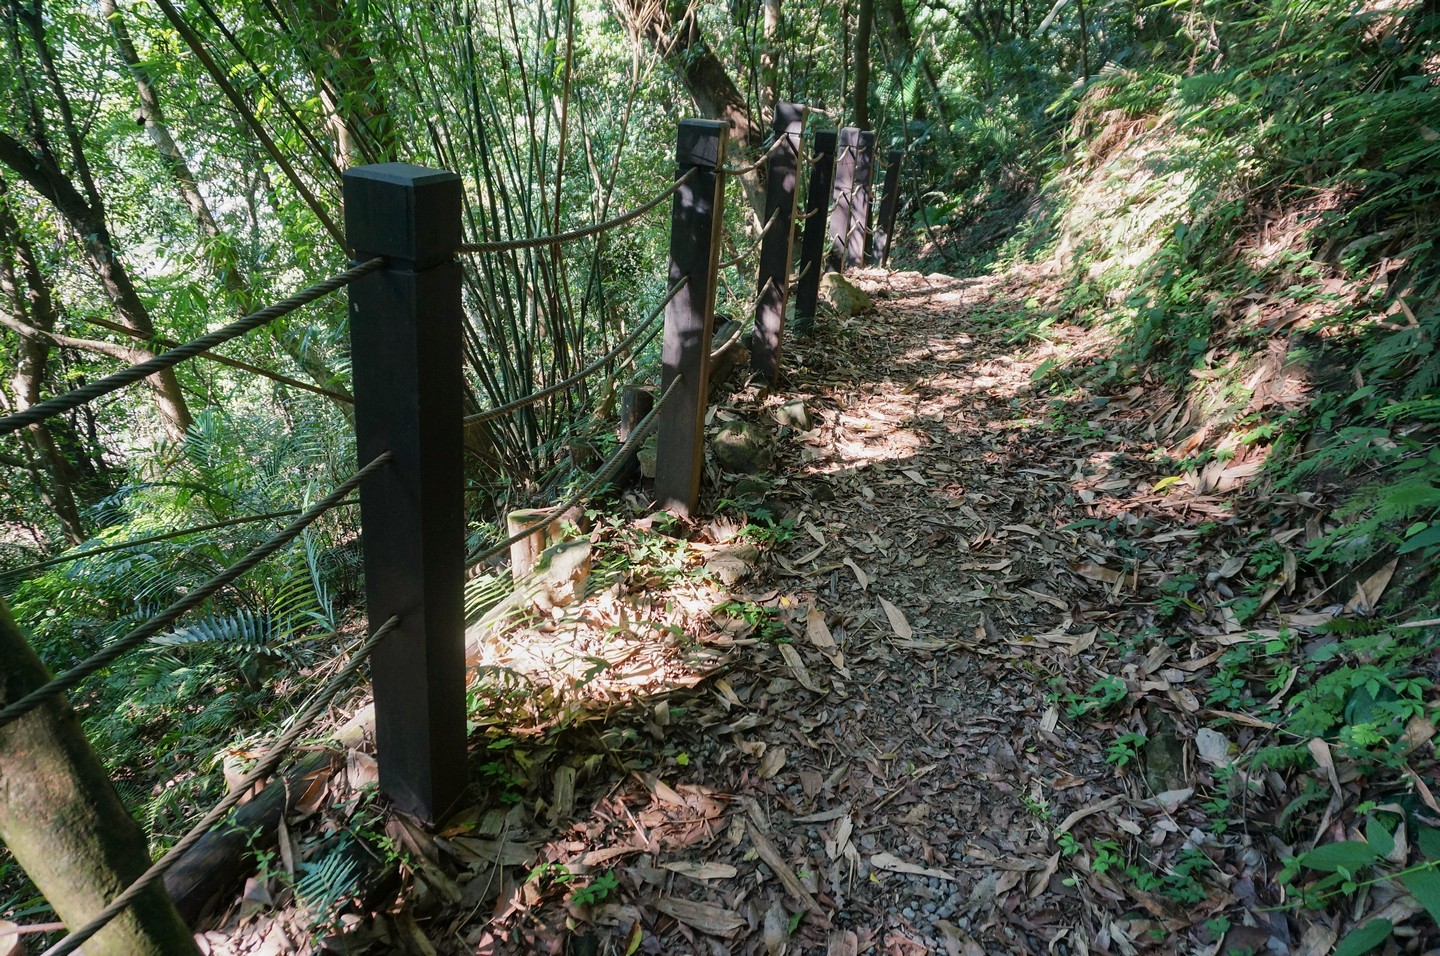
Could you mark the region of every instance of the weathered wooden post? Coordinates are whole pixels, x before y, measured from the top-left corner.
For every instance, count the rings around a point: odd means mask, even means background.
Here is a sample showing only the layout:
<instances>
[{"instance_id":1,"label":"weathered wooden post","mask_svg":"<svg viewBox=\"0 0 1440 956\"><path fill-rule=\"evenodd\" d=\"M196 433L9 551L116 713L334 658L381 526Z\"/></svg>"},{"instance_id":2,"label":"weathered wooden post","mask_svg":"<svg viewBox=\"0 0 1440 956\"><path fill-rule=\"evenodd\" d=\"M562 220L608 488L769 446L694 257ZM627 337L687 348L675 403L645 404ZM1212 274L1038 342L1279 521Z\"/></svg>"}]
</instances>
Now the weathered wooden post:
<instances>
[{"instance_id":1,"label":"weathered wooden post","mask_svg":"<svg viewBox=\"0 0 1440 956\"><path fill-rule=\"evenodd\" d=\"M871 227L871 184L874 162L875 132L866 130L859 132L854 173L850 226L845 245L845 265L847 269L862 267L865 263Z\"/></svg>"},{"instance_id":2,"label":"weathered wooden post","mask_svg":"<svg viewBox=\"0 0 1440 956\"><path fill-rule=\"evenodd\" d=\"M870 261L872 266L883 267L888 264L891 243L893 238L899 198L899 181L903 164L904 151L897 149L891 149L888 154L877 227L874 236L874 242Z\"/></svg>"},{"instance_id":3,"label":"weathered wooden post","mask_svg":"<svg viewBox=\"0 0 1440 956\"><path fill-rule=\"evenodd\" d=\"M622 444L629 440L642 421L654 408L654 393L647 388L633 384L622 387L621 416L616 436ZM623 461L617 470L616 482L621 485L632 484L642 475L643 467L640 459L639 448Z\"/></svg>"},{"instance_id":4,"label":"weathered wooden post","mask_svg":"<svg viewBox=\"0 0 1440 956\"><path fill-rule=\"evenodd\" d=\"M820 130L815 133L809 183L807 190L805 218L796 286L796 331L808 332L813 329L817 307L819 282L823 268L823 257L836 155L838 134L836 130Z\"/></svg>"},{"instance_id":5,"label":"weathered wooden post","mask_svg":"<svg viewBox=\"0 0 1440 956\"><path fill-rule=\"evenodd\" d=\"M675 194L672 204L669 280L672 285L684 278L685 284L666 305L662 353L661 398L677 378L681 380L660 411L657 425L656 496L660 507L687 517L697 505L703 461L703 438L721 226L723 221L723 181L718 169L723 165L728 126L718 121L687 119L680 123L677 138L677 179L688 177Z\"/></svg>"},{"instance_id":6,"label":"weathered wooden post","mask_svg":"<svg viewBox=\"0 0 1440 956\"><path fill-rule=\"evenodd\" d=\"M829 247L826 256L826 271L844 271L854 214L854 189L857 157L860 131L854 127L845 127L840 130L837 145L832 189L833 201L830 214Z\"/></svg>"},{"instance_id":7,"label":"weathered wooden post","mask_svg":"<svg viewBox=\"0 0 1440 956\"><path fill-rule=\"evenodd\" d=\"M767 161L767 194L765 220L767 231L762 239L760 253L751 355L751 369L772 386L776 381L781 360L785 310L790 290L790 273L797 191L799 152L806 107L793 103L776 103L773 127L775 142Z\"/></svg>"},{"instance_id":8,"label":"weathered wooden post","mask_svg":"<svg viewBox=\"0 0 1440 956\"><path fill-rule=\"evenodd\" d=\"M360 487L368 617L372 633L392 615L399 616L399 628L379 644L371 654L380 786L398 808L434 823L455 805L467 783L464 666L463 578L461 269L453 257L461 238L462 181L452 173L397 162L349 169L343 177L346 237L357 262L384 256L385 267L354 282L348 290L358 458L363 465L388 449L393 461Z\"/></svg>"}]
</instances>

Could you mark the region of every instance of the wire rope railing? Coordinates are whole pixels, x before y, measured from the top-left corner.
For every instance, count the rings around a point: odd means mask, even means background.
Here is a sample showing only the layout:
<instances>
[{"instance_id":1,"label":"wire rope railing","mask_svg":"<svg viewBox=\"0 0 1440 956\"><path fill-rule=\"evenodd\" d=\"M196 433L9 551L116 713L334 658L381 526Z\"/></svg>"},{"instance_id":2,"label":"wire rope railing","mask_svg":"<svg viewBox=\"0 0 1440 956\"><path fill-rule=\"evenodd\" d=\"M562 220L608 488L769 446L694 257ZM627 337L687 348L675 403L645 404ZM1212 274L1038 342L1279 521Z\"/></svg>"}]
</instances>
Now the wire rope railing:
<instances>
[{"instance_id":1,"label":"wire rope railing","mask_svg":"<svg viewBox=\"0 0 1440 956\"><path fill-rule=\"evenodd\" d=\"M228 519L152 535L107 545L87 548L82 545L78 548L42 561L12 569L0 570L0 582L22 578L26 575L60 565L133 548L210 531L299 515L303 513L303 509L293 508L260 514ZM336 507L358 504L358 499L348 499L337 503Z\"/></svg>"},{"instance_id":2,"label":"wire rope railing","mask_svg":"<svg viewBox=\"0 0 1440 956\"><path fill-rule=\"evenodd\" d=\"M682 380L678 375L661 396L647 415L638 423L624 443L622 443L607 461L584 485L563 502L548 509L557 514L562 514L577 506L614 479L628 458L636 452L654 429L660 412L675 393ZM546 519L528 526L494 544L467 556L466 567L471 568L506 551L513 545L552 524L554 519Z\"/></svg>"},{"instance_id":3,"label":"wire rope railing","mask_svg":"<svg viewBox=\"0 0 1440 956\"><path fill-rule=\"evenodd\" d=\"M399 626L399 617L391 616L352 652L348 661L323 687L259 759L256 765L193 827L142 874L88 922L46 950L43 956L62 956L74 952L138 899L142 893L162 878L166 872L179 862L183 855L245 799L253 787L271 776L302 735L327 708L379 643Z\"/></svg>"},{"instance_id":4,"label":"wire rope railing","mask_svg":"<svg viewBox=\"0 0 1440 956\"><path fill-rule=\"evenodd\" d=\"M384 259L376 257L312 285L291 296L153 358L133 365L64 394L36 403L25 410L0 419L0 437L66 412L174 366L277 319L348 285L356 279L376 270L384 264Z\"/></svg>"},{"instance_id":5,"label":"wire rope railing","mask_svg":"<svg viewBox=\"0 0 1440 956\"><path fill-rule=\"evenodd\" d=\"M637 327L612 349L572 375L523 397L500 406L467 416L462 420L468 425L494 420L544 400L584 380L628 352L643 339L647 342L659 328L656 324L666 307L686 284L687 279L683 277L671 286L661 301Z\"/></svg>"},{"instance_id":6,"label":"wire rope railing","mask_svg":"<svg viewBox=\"0 0 1440 956\"><path fill-rule=\"evenodd\" d=\"M101 650L38 688L0 709L0 728L80 683L158 633L300 535L310 524L342 502L349 493L391 460L390 452L378 456L284 528L240 559L128 633L112 641Z\"/></svg>"},{"instance_id":7,"label":"wire rope railing","mask_svg":"<svg viewBox=\"0 0 1440 956\"><path fill-rule=\"evenodd\" d=\"M456 253L471 254L483 254L515 251L568 243L600 234L635 220L647 213L678 192L695 173L691 171L678 178L665 190L635 208L604 221L551 235L518 239L462 244L456 248Z\"/></svg>"}]
</instances>

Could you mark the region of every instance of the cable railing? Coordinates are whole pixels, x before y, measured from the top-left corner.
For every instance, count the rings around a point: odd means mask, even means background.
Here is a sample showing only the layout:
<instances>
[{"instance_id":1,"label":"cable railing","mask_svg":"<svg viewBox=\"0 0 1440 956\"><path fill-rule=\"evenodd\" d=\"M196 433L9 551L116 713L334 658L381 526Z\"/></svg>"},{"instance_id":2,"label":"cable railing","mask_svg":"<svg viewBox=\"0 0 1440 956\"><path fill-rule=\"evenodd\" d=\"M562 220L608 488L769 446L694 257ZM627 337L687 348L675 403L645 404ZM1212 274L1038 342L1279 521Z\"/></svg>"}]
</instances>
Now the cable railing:
<instances>
[{"instance_id":1,"label":"cable railing","mask_svg":"<svg viewBox=\"0 0 1440 956\"><path fill-rule=\"evenodd\" d=\"M290 725L263 754L249 773L242 777L218 803L165 853L93 918L46 950L43 956L64 956L75 951L123 912L183 858L184 854L227 817L250 793L253 788L270 777L303 734L345 687L376 646L400 625L399 616L391 616L352 652L348 661L292 720Z\"/></svg>"},{"instance_id":2,"label":"cable railing","mask_svg":"<svg viewBox=\"0 0 1440 956\"><path fill-rule=\"evenodd\" d=\"M656 445L654 500L684 518L697 509L712 363L746 331L742 320L714 339L714 301L723 273L758 253L751 368L773 386L778 372L784 301L795 287L799 316L823 270L823 241L868 233L868 197L860 219L851 173L842 188L834 167L873 154L873 143L852 135L837 149L835 132L820 131L812 150L802 144L803 106L778 104L773 134L762 154L741 166L720 166L727 130L718 123L683 121L677 133L678 166L672 183L622 214L553 235L461 243L463 186L458 176L401 164L356 167L344 173L345 239L354 256L351 268L183 345L117 328L168 351L0 420L0 437L69 411L199 356L341 400L350 397L213 354L209 351L342 288L348 293L357 459L365 463L313 505L239 517L68 552L5 574L5 578L143 545L265 521L291 520L232 564L74 666L0 709L0 728L26 716L136 650L290 544L330 510L358 503L366 561L366 614L382 624L350 652L348 661L299 712L243 780L99 914L47 951L47 956L73 952L153 885L254 787L275 773L285 755L374 652L372 683L382 787L397 807L434 823L466 787L463 590L466 570L484 564L612 486L653 436ZM463 414L461 270L453 266L457 255L484 255L559 246L626 226L671 199L668 285L663 295L624 337L573 374L493 408ZM661 388L607 459L540 519L466 553L461 428L500 419L644 356L659 335ZM742 256L720 262L717 248L728 180L766 168L764 224ZM799 268L791 268L795 226L805 224ZM810 170L804 213L795 193L802 166ZM844 221L826 218L843 199ZM892 157L886 195L898 168Z\"/></svg>"},{"instance_id":3,"label":"cable railing","mask_svg":"<svg viewBox=\"0 0 1440 956\"><path fill-rule=\"evenodd\" d=\"M373 258L309 287L289 297L153 358L133 365L64 394L38 402L23 411L0 418L0 437L72 410L157 373L164 371L301 308L346 286L361 277L377 270L384 263L383 259Z\"/></svg>"},{"instance_id":4,"label":"cable railing","mask_svg":"<svg viewBox=\"0 0 1440 956\"><path fill-rule=\"evenodd\" d=\"M108 643L104 648L45 684L0 709L0 728L70 689L173 624L186 612L198 606L299 536L309 525L339 504L366 479L391 460L388 452L377 457L285 527L236 562L123 636Z\"/></svg>"},{"instance_id":5,"label":"cable railing","mask_svg":"<svg viewBox=\"0 0 1440 956\"><path fill-rule=\"evenodd\" d=\"M675 393L682 380L678 375L658 400L653 408L637 425L630 435L592 476L563 502L548 509L554 515L563 514L580 505L613 481L628 459L637 452L643 443L655 429L659 414ZM500 541L471 553L466 560L467 569L473 568L506 551L513 545L554 524L554 518L546 518L521 529Z\"/></svg>"}]
</instances>

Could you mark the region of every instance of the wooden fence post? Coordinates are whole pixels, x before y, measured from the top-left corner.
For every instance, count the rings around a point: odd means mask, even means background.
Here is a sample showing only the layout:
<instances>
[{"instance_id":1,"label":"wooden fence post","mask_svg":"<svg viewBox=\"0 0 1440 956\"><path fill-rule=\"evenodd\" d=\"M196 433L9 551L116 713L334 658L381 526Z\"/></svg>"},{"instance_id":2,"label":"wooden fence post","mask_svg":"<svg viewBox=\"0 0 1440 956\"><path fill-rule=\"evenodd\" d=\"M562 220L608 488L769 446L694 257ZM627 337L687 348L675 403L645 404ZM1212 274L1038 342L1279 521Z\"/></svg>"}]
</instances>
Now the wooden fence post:
<instances>
[{"instance_id":1,"label":"wooden fence post","mask_svg":"<svg viewBox=\"0 0 1440 956\"><path fill-rule=\"evenodd\" d=\"M859 268L865 264L871 226L871 184L874 162L875 132L866 130L859 132L856 150L850 223L846 239L845 256L845 268Z\"/></svg>"},{"instance_id":2,"label":"wooden fence post","mask_svg":"<svg viewBox=\"0 0 1440 956\"><path fill-rule=\"evenodd\" d=\"M813 329L818 299L818 288L822 270L825 239L829 224L828 215L835 164L838 136L836 130L820 130L815 133L806 203L805 222L802 237L798 277L796 281L796 329L806 333Z\"/></svg>"},{"instance_id":3,"label":"wooden fence post","mask_svg":"<svg viewBox=\"0 0 1440 956\"><path fill-rule=\"evenodd\" d=\"M656 496L660 506L687 518L697 505L703 463L704 429L720 235L723 219L723 181L718 169L723 165L728 127L720 121L685 119L678 125L676 178L689 177L675 194L672 205L669 282L687 281L666 306L662 353L661 397L678 376L682 380L660 412L657 424Z\"/></svg>"},{"instance_id":4,"label":"wooden fence post","mask_svg":"<svg viewBox=\"0 0 1440 956\"><path fill-rule=\"evenodd\" d=\"M832 189L833 201L830 214L829 245L826 256L826 271L844 272L854 213L854 189L860 130L854 127L845 127L840 130L837 145Z\"/></svg>"},{"instance_id":5,"label":"wooden fence post","mask_svg":"<svg viewBox=\"0 0 1440 956\"><path fill-rule=\"evenodd\" d=\"M349 286L349 310L358 456L362 465L388 449L393 461L359 487L370 632L396 614L400 626L371 653L380 787L398 808L434 823L455 806L467 783L463 602L462 399L461 270L453 255L461 239L462 181L454 174L397 162L349 169L343 176L346 235L357 262L383 255L386 265Z\"/></svg>"},{"instance_id":6,"label":"wooden fence post","mask_svg":"<svg viewBox=\"0 0 1440 956\"><path fill-rule=\"evenodd\" d=\"M888 264L891 243L893 238L898 205L899 193L898 185L903 164L904 151L894 148L888 154L878 221L874 236L874 242L870 261L872 266L883 267Z\"/></svg>"},{"instance_id":7,"label":"wooden fence post","mask_svg":"<svg viewBox=\"0 0 1440 956\"><path fill-rule=\"evenodd\" d=\"M798 103L776 103L773 127L776 142L767 160L767 197L764 223L767 229L761 244L751 354L751 369L772 387L777 379L781 358L785 310L790 290L790 274L797 190L799 148L803 129L806 107Z\"/></svg>"}]
</instances>

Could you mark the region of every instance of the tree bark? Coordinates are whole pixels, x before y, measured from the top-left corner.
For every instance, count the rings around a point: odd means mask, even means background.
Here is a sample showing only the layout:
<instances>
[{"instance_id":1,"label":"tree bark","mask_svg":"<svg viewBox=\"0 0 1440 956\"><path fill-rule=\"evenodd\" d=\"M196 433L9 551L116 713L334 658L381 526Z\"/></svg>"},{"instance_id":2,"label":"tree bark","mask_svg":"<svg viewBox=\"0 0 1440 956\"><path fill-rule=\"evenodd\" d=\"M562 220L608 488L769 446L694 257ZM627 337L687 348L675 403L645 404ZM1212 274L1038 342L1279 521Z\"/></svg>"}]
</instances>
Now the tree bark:
<instances>
[{"instance_id":1,"label":"tree bark","mask_svg":"<svg viewBox=\"0 0 1440 956\"><path fill-rule=\"evenodd\" d=\"M859 0L854 59L855 59L853 107L854 123L860 130L868 130L872 129L869 110L870 75L871 71L870 49L874 19L874 0Z\"/></svg>"},{"instance_id":2,"label":"tree bark","mask_svg":"<svg viewBox=\"0 0 1440 956\"><path fill-rule=\"evenodd\" d=\"M26 334L31 327L40 332L52 331L56 316L53 302L27 238L20 231L6 201L8 187L0 178L0 295L18 330L18 355L10 381L12 391L11 408L20 412L37 402L47 376L52 343L42 334ZM74 496L76 470L62 454L47 422L30 425L22 434L29 452L26 463L42 501L60 522L64 539L73 546L89 537Z\"/></svg>"},{"instance_id":3,"label":"tree bark","mask_svg":"<svg viewBox=\"0 0 1440 956\"><path fill-rule=\"evenodd\" d=\"M774 118L776 105L780 100L779 81L779 62L781 51L782 27L782 13L781 0L763 0L764 32L764 47L762 51L760 65L763 103L762 110L766 117Z\"/></svg>"},{"instance_id":4,"label":"tree bark","mask_svg":"<svg viewBox=\"0 0 1440 956\"><path fill-rule=\"evenodd\" d=\"M91 750L75 714L61 696L0 729L0 838L67 926L78 929L146 870L150 862L143 833L127 812L98 759ZM83 947L88 956L196 956L199 950L159 882ZM0 703L9 703L49 681L51 675L25 640L6 606L0 601Z\"/></svg>"},{"instance_id":5,"label":"tree bark","mask_svg":"<svg viewBox=\"0 0 1440 956\"><path fill-rule=\"evenodd\" d=\"M661 3L644 0L615 0L618 13L636 35L645 37L675 74L691 97L702 117L726 122L730 127L730 144L753 151L760 149L766 131L751 115L745 99L712 49L702 36L694 12L683 2L673 2L667 7ZM763 221L765 196L759 169L740 176L746 197L758 220Z\"/></svg>"},{"instance_id":6,"label":"tree bark","mask_svg":"<svg viewBox=\"0 0 1440 956\"><path fill-rule=\"evenodd\" d=\"M226 241L210 207L199 189L198 180L172 134L155 87L136 49L116 0L100 0L99 9L109 26L117 48L135 83L140 104L139 114L149 138L201 234L201 249L213 273L223 286L242 315L256 310L257 303L232 244ZM337 376L305 345L301 337L289 332L284 319L267 325L267 331L316 385L349 397L349 393L335 381ZM331 399L347 419L353 418L353 404L340 399Z\"/></svg>"}]
</instances>

